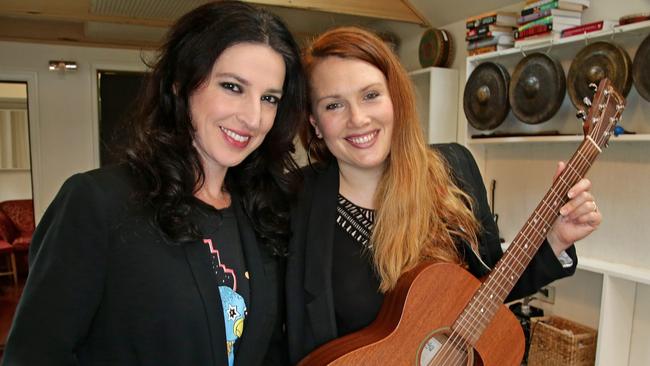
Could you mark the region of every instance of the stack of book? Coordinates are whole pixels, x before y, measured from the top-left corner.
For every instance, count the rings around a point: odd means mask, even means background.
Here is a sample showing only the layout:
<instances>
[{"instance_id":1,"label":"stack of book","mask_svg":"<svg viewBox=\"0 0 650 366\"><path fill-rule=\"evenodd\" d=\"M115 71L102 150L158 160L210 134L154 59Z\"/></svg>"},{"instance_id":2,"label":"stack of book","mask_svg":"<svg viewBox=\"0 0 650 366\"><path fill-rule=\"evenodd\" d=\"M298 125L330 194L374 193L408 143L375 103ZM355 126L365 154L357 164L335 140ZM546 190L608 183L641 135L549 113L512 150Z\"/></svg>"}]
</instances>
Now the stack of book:
<instances>
[{"instance_id":1,"label":"stack of book","mask_svg":"<svg viewBox=\"0 0 650 366\"><path fill-rule=\"evenodd\" d=\"M590 0L527 0L526 4L517 20L517 28L514 34L514 46L519 47L534 43L555 39L559 39L562 31L582 24L582 12L590 6Z\"/></svg>"},{"instance_id":2,"label":"stack of book","mask_svg":"<svg viewBox=\"0 0 650 366\"><path fill-rule=\"evenodd\" d=\"M516 28L516 23L517 17L516 13L511 13L495 11L478 15L466 19L466 33L467 49L470 56L504 49L508 48L512 48L514 43L513 32Z\"/></svg>"}]
</instances>

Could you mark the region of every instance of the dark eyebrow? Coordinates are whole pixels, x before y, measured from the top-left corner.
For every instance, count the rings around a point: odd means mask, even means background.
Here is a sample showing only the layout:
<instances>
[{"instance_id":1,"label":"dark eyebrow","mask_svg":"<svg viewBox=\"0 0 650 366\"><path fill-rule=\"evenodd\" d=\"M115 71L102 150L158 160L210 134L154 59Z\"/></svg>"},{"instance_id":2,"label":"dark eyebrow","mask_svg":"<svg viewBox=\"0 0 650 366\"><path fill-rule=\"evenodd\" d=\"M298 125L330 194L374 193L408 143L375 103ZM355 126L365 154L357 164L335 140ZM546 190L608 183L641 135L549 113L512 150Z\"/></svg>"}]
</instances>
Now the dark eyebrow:
<instances>
[{"instance_id":1,"label":"dark eyebrow","mask_svg":"<svg viewBox=\"0 0 650 366\"><path fill-rule=\"evenodd\" d=\"M226 73L220 73L215 75L218 77L230 77L236 80L245 86L249 86L250 82L247 80L235 74L224 72ZM282 95L282 89L275 89L273 88L266 91L268 93L277 94Z\"/></svg>"}]
</instances>

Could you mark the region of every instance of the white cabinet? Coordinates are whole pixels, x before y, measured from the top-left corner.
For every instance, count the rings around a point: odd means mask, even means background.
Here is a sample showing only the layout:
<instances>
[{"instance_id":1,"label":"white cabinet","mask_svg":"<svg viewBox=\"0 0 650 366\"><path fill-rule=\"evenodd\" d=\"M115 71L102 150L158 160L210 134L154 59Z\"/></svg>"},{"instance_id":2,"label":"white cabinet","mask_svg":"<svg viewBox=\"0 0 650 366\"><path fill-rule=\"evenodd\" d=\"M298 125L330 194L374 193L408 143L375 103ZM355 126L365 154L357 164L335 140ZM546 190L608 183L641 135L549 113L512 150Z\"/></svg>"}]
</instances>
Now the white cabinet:
<instances>
[{"instance_id":1,"label":"white cabinet","mask_svg":"<svg viewBox=\"0 0 650 366\"><path fill-rule=\"evenodd\" d=\"M588 174L593 184L592 190L605 219L598 230L577 245L579 259L578 272L574 277L557 281L555 305L543 305L548 312L573 319L589 326L598 328L598 340L596 364L601 366L618 365L640 366L650 365L650 318L647 311L650 305L650 194L647 188L650 184L650 102L640 97L633 86L620 124L627 130L636 131L635 135L625 135L610 139L610 147L604 151ZM495 212L499 214L499 226L505 239L510 242L550 186L556 162L570 157L582 139L581 123L574 117L575 109L566 95L560 110L550 121L533 126L520 123L511 113L497 130L510 133L528 133L549 130L559 131L561 136L477 138L478 134L486 132L473 130L460 110L458 129L459 142L466 144L474 154L481 168L485 181L497 180ZM650 20L600 32L529 46L524 49L511 49L467 58L467 78L480 62L491 61L504 65L511 74L517 62L527 54L537 51L547 53L561 62L566 73L571 62L580 49L590 42L609 41L621 45L633 59L637 47L650 32Z\"/></svg>"},{"instance_id":2,"label":"white cabinet","mask_svg":"<svg viewBox=\"0 0 650 366\"><path fill-rule=\"evenodd\" d=\"M459 74L457 70L444 68L430 67L423 69L414 71L409 73L415 89L416 101L419 117L423 130L426 139L429 144L434 143L457 142L458 98Z\"/></svg>"}]
</instances>

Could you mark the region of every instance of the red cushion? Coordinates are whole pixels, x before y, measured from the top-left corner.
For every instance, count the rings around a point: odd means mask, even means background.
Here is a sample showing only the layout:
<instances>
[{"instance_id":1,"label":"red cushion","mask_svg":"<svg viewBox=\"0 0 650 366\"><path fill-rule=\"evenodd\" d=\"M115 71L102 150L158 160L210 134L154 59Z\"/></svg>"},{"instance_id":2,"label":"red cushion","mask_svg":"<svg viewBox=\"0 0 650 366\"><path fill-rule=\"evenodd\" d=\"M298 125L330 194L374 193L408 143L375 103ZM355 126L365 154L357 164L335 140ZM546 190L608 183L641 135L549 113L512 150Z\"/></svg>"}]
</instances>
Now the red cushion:
<instances>
[{"instance_id":1,"label":"red cushion","mask_svg":"<svg viewBox=\"0 0 650 366\"><path fill-rule=\"evenodd\" d=\"M23 200L11 200L0 203L0 209L9 217L21 234L26 235L30 235L33 233L35 225L34 220L33 200L29 199Z\"/></svg>"},{"instance_id":2,"label":"red cushion","mask_svg":"<svg viewBox=\"0 0 650 366\"><path fill-rule=\"evenodd\" d=\"M3 240L0 240L0 253L10 252L13 251L13 246L7 242Z\"/></svg>"},{"instance_id":3,"label":"red cushion","mask_svg":"<svg viewBox=\"0 0 650 366\"><path fill-rule=\"evenodd\" d=\"M12 242L15 238L17 234L16 229L13 223L9 217L0 210L0 240L4 240L6 242Z\"/></svg>"},{"instance_id":4,"label":"red cushion","mask_svg":"<svg viewBox=\"0 0 650 366\"><path fill-rule=\"evenodd\" d=\"M14 248L14 250L28 250L31 242L31 236L22 236L15 239L12 244Z\"/></svg>"}]
</instances>

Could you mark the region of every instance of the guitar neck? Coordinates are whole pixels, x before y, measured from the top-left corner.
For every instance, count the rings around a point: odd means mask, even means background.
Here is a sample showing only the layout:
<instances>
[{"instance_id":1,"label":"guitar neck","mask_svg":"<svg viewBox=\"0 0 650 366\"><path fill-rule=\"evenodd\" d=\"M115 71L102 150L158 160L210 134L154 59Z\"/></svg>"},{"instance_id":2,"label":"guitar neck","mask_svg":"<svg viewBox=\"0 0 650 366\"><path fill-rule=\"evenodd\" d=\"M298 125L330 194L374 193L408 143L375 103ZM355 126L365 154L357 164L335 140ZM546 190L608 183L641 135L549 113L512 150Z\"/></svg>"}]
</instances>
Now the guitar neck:
<instances>
[{"instance_id":1,"label":"guitar neck","mask_svg":"<svg viewBox=\"0 0 650 366\"><path fill-rule=\"evenodd\" d=\"M521 230L515 237L508 249L487 278L475 293L452 327L454 332L471 345L475 344L542 244L559 213L559 209L569 200L567 193L588 171L609 140L625 106L625 99L612 86L610 81L606 78L600 81L595 97L584 124L586 136L542 200L530 216Z\"/></svg>"},{"instance_id":2,"label":"guitar neck","mask_svg":"<svg viewBox=\"0 0 650 366\"><path fill-rule=\"evenodd\" d=\"M481 286L456 322L453 327L455 331L461 334L466 341L472 344L478 339L493 316L505 300L545 239L553 223L559 214L559 210L568 200L567 194L570 188L583 178L601 151L600 147L588 136L583 141L562 172L556 179L549 190L511 243L508 249L486 280Z\"/></svg>"},{"instance_id":3,"label":"guitar neck","mask_svg":"<svg viewBox=\"0 0 650 366\"><path fill-rule=\"evenodd\" d=\"M549 190L528 219L521 230L515 237L507 251L495 267L492 273L485 282L484 286L497 294L499 303L503 303L509 293L544 241L553 223L559 214L559 210L569 199L567 195L570 188L574 186L578 181L584 177L602 150L589 138L586 138L567 164L564 170L553 183Z\"/></svg>"}]
</instances>

